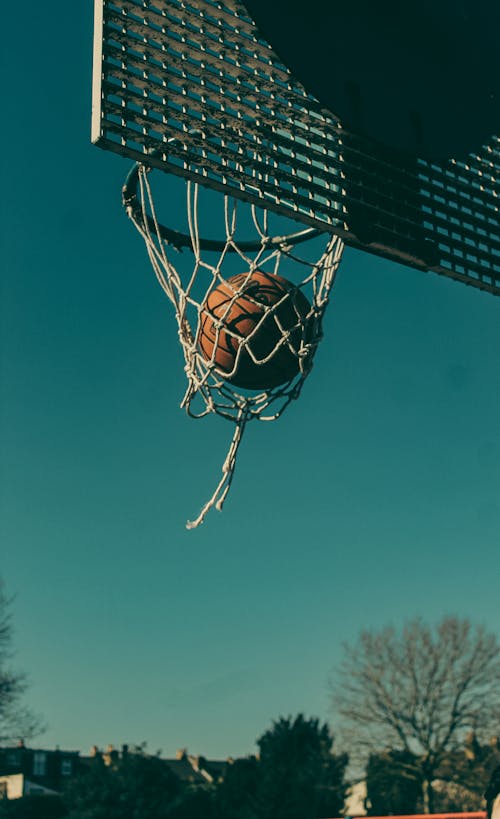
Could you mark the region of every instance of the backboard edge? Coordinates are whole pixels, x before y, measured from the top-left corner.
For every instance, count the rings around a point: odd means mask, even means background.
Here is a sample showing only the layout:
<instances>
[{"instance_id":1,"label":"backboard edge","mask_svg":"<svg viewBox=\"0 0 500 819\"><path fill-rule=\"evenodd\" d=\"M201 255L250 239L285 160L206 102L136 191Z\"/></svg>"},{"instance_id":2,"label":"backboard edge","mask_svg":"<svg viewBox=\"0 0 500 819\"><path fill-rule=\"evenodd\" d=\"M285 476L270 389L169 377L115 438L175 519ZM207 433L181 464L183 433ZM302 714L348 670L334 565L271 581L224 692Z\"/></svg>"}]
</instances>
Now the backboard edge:
<instances>
[{"instance_id":1,"label":"backboard edge","mask_svg":"<svg viewBox=\"0 0 500 819\"><path fill-rule=\"evenodd\" d=\"M103 47L103 4L104 0L94 0L94 31L93 54L92 87L92 105L91 128L91 140L93 144L97 143L101 135L101 110L102 88L102 69Z\"/></svg>"}]
</instances>

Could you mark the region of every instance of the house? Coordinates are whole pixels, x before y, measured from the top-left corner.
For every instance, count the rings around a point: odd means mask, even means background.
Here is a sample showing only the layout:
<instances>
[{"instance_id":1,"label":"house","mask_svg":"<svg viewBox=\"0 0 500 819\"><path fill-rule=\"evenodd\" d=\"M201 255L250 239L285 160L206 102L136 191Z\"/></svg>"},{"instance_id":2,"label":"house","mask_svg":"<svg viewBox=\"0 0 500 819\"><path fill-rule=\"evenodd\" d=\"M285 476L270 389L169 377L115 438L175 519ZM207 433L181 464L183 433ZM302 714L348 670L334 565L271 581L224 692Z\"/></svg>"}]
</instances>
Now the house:
<instances>
[{"instance_id":1,"label":"house","mask_svg":"<svg viewBox=\"0 0 500 819\"><path fill-rule=\"evenodd\" d=\"M83 756L77 751L34 749L25 746L24 742L20 742L15 746L0 747L0 798L16 799L24 796L43 795L55 795L63 792L65 781L101 759L108 767L129 753L129 746L123 745L120 751L109 745L102 752L97 746L93 746L89 755ZM178 779L185 783L196 784L216 783L222 780L227 767L231 761L211 761L202 756L189 754L186 748L177 752L175 759L163 759L164 763Z\"/></svg>"},{"instance_id":2,"label":"house","mask_svg":"<svg viewBox=\"0 0 500 819\"><path fill-rule=\"evenodd\" d=\"M366 816L367 793L366 780L362 779L354 783L350 786L346 799L345 808L345 815L348 817L361 817Z\"/></svg>"},{"instance_id":3,"label":"house","mask_svg":"<svg viewBox=\"0 0 500 819\"><path fill-rule=\"evenodd\" d=\"M190 755L186 749L181 749L177 751L175 759L166 759L165 762L174 775L182 781L196 784L217 783L223 779L230 760L222 761L207 760L205 757L198 755Z\"/></svg>"},{"instance_id":4,"label":"house","mask_svg":"<svg viewBox=\"0 0 500 819\"><path fill-rule=\"evenodd\" d=\"M78 771L81 763L79 752L75 751L48 750L27 748L22 741L15 746L0 747L0 783L0 796L2 792L10 798L9 793L17 793L21 790L20 796L27 795L27 788L32 794L37 787L39 792L60 792L63 788L64 782Z\"/></svg>"},{"instance_id":5,"label":"house","mask_svg":"<svg viewBox=\"0 0 500 819\"><path fill-rule=\"evenodd\" d=\"M122 759L129 753L129 747L125 744L119 751L109 744L104 751L93 745L89 755L82 755L77 751L34 749L25 746L24 742L20 742L15 746L0 747L0 798L16 799L24 796L41 795L56 795L62 793L66 781L99 761L110 766ZM207 760L204 756L188 754L187 749L180 749L174 759L161 760L181 782L188 784L203 784L220 782L224 777L226 769L232 760Z\"/></svg>"},{"instance_id":6,"label":"house","mask_svg":"<svg viewBox=\"0 0 500 819\"><path fill-rule=\"evenodd\" d=\"M0 776L0 799L16 799L28 796L53 796L57 795L55 791L42 786L27 779L23 773L18 774L13 774L4 776Z\"/></svg>"}]
</instances>

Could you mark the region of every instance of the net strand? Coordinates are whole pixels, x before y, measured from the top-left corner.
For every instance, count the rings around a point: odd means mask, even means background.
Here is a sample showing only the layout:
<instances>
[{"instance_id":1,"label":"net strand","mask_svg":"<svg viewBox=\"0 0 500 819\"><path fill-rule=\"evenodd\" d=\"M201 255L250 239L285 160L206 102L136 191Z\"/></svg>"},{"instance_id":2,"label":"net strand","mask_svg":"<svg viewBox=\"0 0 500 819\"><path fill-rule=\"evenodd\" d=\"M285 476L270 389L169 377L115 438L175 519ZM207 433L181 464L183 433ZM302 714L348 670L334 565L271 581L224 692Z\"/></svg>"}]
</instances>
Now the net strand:
<instances>
[{"instance_id":1,"label":"net strand","mask_svg":"<svg viewBox=\"0 0 500 819\"><path fill-rule=\"evenodd\" d=\"M184 355L187 386L181 405L190 417L200 418L213 413L234 423L234 431L215 491L195 519L187 522L187 529L195 528L201 524L212 507L221 511L232 484L239 447L248 421L275 421L300 394L305 380L311 370L316 350L322 338L322 321L343 253L343 243L340 237L314 232L314 241L321 242L321 250L312 261L296 251L297 244L304 241L305 231L284 236L271 234L269 212L250 205L248 220L259 239L254 242L239 242L237 236L241 203L224 195L223 220L225 236L215 261L205 253L200 235L200 191L197 183L186 183L188 231L185 244L192 253L193 262L185 274L181 264L174 264L174 253L181 256L162 234L146 166L138 165L139 204L132 208L130 198L124 199L128 214L144 241L157 280L173 306L178 327L178 336ZM246 389L235 385L242 367L273 368L274 356L284 356L296 363L283 383L263 389ZM287 283L282 295L267 302L251 289L252 277L256 274ZM254 324L250 331L243 335L229 323L231 311L243 303L253 310ZM216 352L222 343L235 350L233 369L222 369ZM272 348L263 352L259 345L259 335L264 327L275 339ZM221 286L225 295L220 310L210 308L208 298ZM202 345L207 320L214 335L211 354L207 355ZM235 267L243 268L236 285L234 281ZM289 274L291 270L300 281L291 283ZM287 277L281 272L285 266Z\"/></svg>"},{"instance_id":2,"label":"net strand","mask_svg":"<svg viewBox=\"0 0 500 819\"><path fill-rule=\"evenodd\" d=\"M238 450L241 442L247 421L246 408L242 408L239 413L235 424L235 428L231 442L224 462L222 468L222 476L212 496L203 506L197 518L187 522L186 527L188 529L196 528L203 522L209 510L214 506L218 511L222 511L223 505L232 483L235 469Z\"/></svg>"}]
</instances>

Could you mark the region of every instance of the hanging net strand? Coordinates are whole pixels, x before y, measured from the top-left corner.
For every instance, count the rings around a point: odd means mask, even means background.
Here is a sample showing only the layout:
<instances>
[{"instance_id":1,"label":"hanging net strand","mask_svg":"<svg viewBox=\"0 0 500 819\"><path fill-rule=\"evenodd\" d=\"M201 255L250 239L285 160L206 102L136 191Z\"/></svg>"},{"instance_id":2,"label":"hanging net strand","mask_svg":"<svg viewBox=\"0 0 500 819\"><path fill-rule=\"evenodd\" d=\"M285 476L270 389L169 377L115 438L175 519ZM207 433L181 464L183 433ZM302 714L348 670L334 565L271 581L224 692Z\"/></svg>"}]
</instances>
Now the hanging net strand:
<instances>
[{"instance_id":1,"label":"hanging net strand","mask_svg":"<svg viewBox=\"0 0 500 819\"><path fill-rule=\"evenodd\" d=\"M235 421L235 428L231 442L222 469L222 475L218 484L211 498L205 503L196 519L187 522L186 528L190 529L198 527L204 520L206 515L211 508L215 506L218 511L222 511L223 505L230 488L234 474L238 449L240 444L248 417L244 407Z\"/></svg>"},{"instance_id":2,"label":"hanging net strand","mask_svg":"<svg viewBox=\"0 0 500 819\"><path fill-rule=\"evenodd\" d=\"M128 215L143 239L157 280L173 306L178 327L178 335L184 356L187 385L181 405L192 418L200 418L212 413L233 422L234 431L215 491L194 520L187 523L187 528L199 527L211 508L222 509L233 479L238 450L248 422L253 420L268 421L277 419L292 401L298 398L305 380L311 370L315 353L322 338L322 321L343 252L341 238L314 228L306 228L284 235L273 233L271 227L272 215L227 196L223 197L222 225L225 235L222 240L206 239L201 234L199 224L203 215L198 184L187 182L187 230L183 233L164 226L158 218L147 166L137 163L129 174L123 190L123 202ZM241 224L255 233L253 238L239 239ZM178 251L188 250L188 259Z\"/></svg>"}]
</instances>

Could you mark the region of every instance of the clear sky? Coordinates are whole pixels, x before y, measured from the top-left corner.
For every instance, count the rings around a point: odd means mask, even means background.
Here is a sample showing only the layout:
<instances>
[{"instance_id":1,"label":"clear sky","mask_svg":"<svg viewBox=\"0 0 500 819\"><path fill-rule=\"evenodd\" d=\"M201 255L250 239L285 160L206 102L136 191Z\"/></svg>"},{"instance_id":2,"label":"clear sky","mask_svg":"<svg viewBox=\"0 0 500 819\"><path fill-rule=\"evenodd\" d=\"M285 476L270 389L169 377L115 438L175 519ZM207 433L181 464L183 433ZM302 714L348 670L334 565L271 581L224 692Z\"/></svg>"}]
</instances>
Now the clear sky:
<instances>
[{"instance_id":1,"label":"clear sky","mask_svg":"<svg viewBox=\"0 0 500 819\"><path fill-rule=\"evenodd\" d=\"M4 72L10 85L0 137L2 158L1 389L0 424L1 470L0 571L14 599L16 663L30 675L29 704L44 715L49 727L36 744L86 750L93 744L146 741L170 756L180 746L212 757L245 754L274 718L301 711L336 723L328 708L327 678L341 656L342 641L354 640L360 629L421 615L431 621L452 612L499 631L500 450L499 399L500 299L453 282L347 250L325 324L325 338L301 398L278 423L250 426L224 513L211 513L199 531L185 531L185 520L197 512L218 475L231 429L222 419L192 421L178 408L184 389L182 358L170 305L155 281L141 241L120 209L120 188L130 162L89 144L93 4L53 1L49 6L37 3L4 8ZM180 185L166 179L174 206L185 207Z\"/></svg>"}]
</instances>

